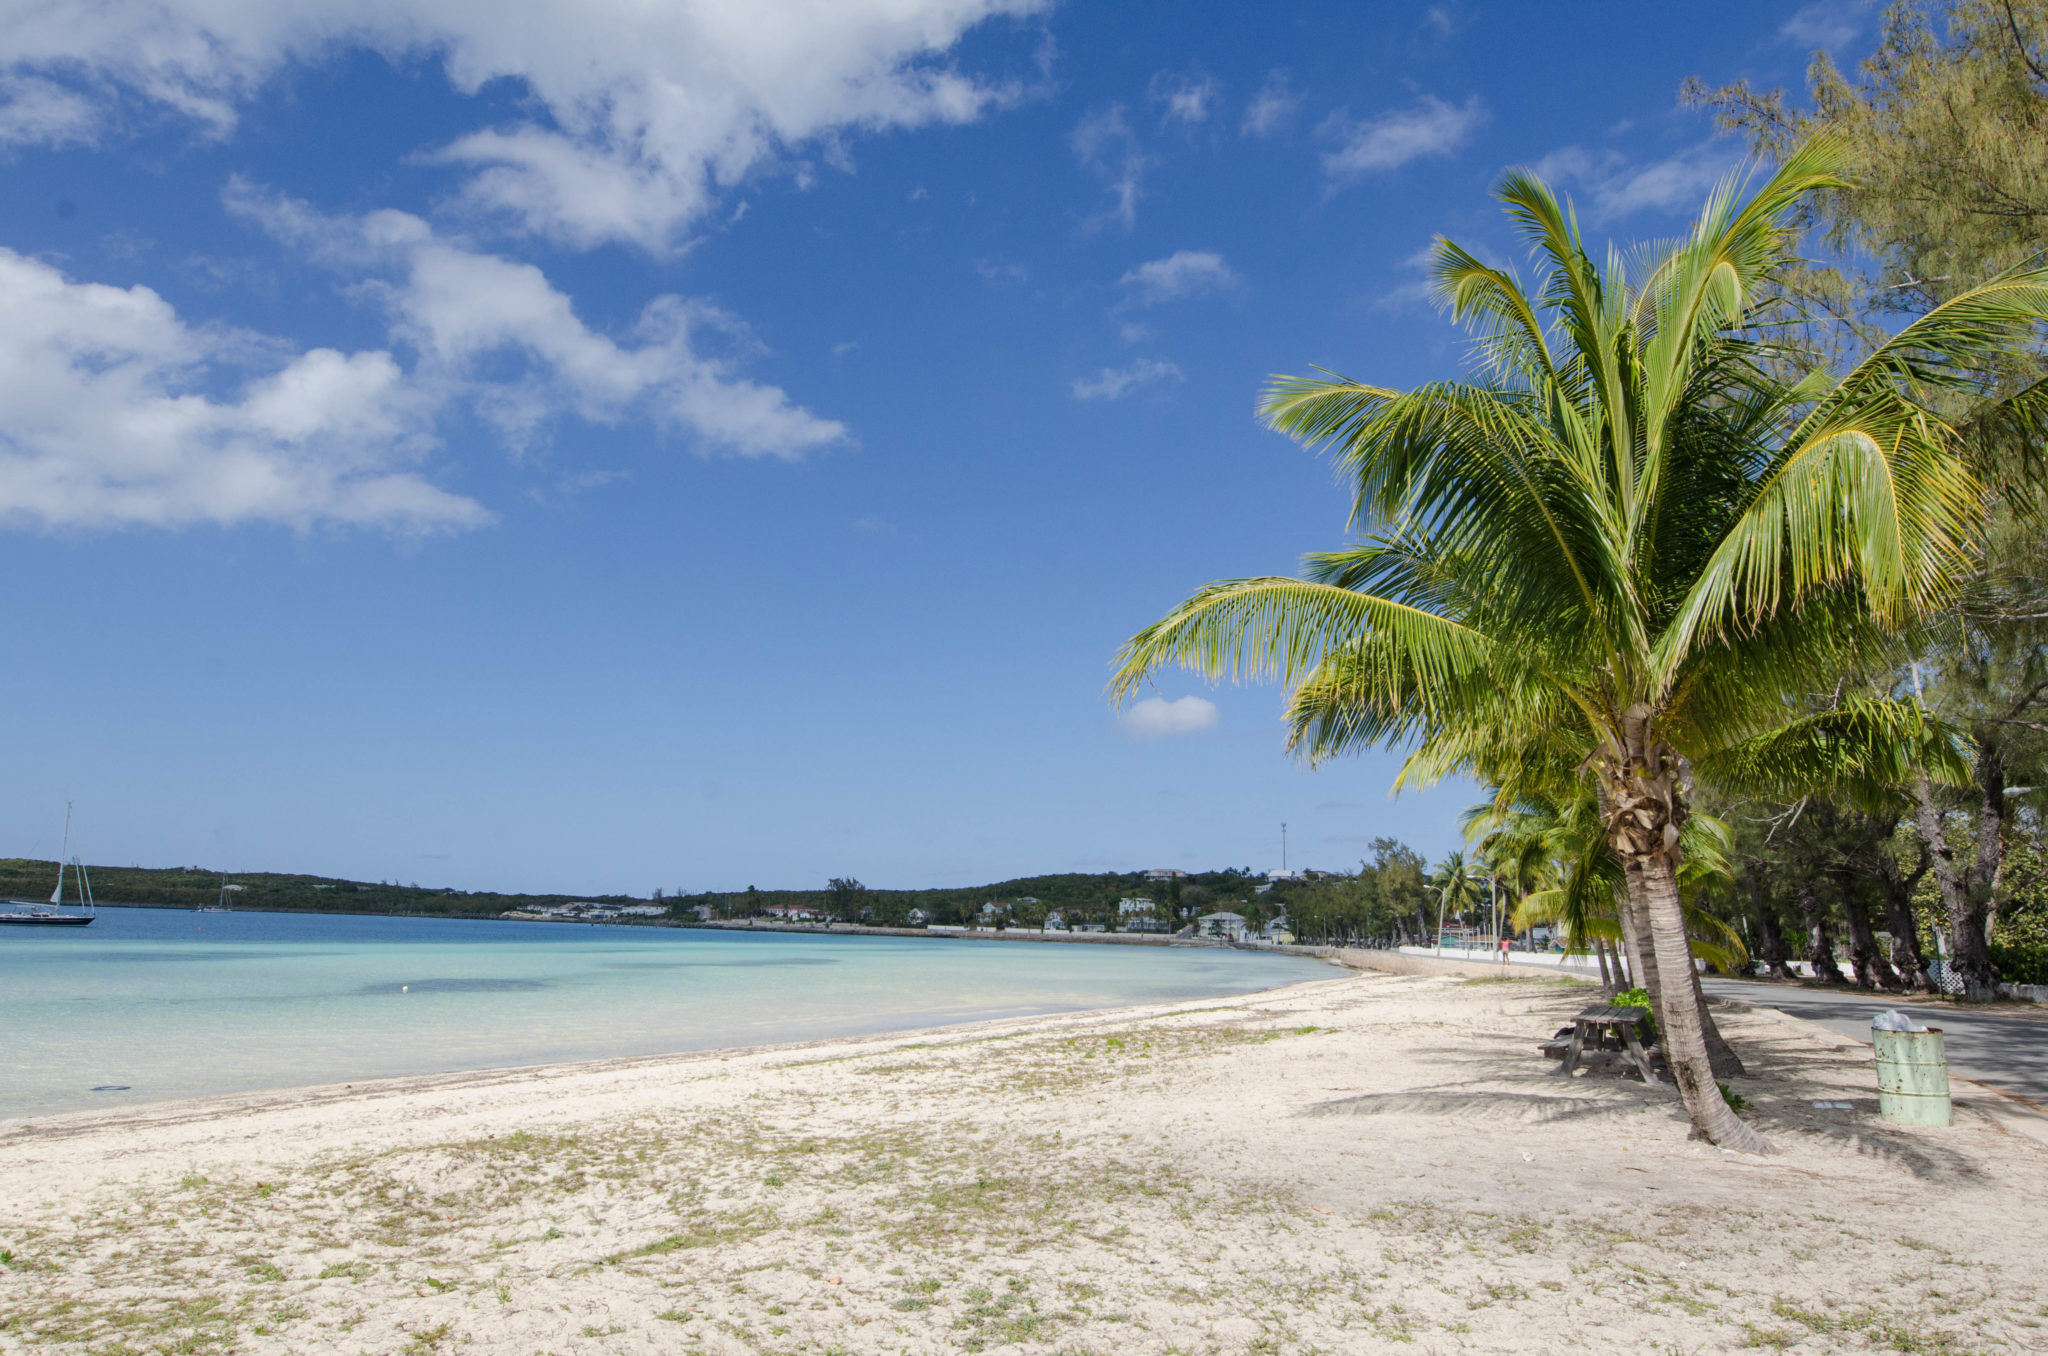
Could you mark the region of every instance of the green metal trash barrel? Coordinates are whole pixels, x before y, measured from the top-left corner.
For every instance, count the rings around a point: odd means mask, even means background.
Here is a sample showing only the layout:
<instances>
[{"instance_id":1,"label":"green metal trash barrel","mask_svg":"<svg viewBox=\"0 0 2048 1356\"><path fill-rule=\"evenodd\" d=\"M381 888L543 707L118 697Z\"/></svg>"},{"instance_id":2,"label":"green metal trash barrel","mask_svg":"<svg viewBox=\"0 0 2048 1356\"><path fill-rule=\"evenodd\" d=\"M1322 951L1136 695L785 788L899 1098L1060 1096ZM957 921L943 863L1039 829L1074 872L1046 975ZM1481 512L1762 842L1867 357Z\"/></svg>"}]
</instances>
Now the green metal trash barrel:
<instances>
[{"instance_id":1,"label":"green metal trash barrel","mask_svg":"<svg viewBox=\"0 0 2048 1356\"><path fill-rule=\"evenodd\" d=\"M1950 1126L1952 1115L1942 1030L1933 1028L1922 1031L1872 1030L1878 1076L1880 1112L1884 1120L1901 1125Z\"/></svg>"}]
</instances>

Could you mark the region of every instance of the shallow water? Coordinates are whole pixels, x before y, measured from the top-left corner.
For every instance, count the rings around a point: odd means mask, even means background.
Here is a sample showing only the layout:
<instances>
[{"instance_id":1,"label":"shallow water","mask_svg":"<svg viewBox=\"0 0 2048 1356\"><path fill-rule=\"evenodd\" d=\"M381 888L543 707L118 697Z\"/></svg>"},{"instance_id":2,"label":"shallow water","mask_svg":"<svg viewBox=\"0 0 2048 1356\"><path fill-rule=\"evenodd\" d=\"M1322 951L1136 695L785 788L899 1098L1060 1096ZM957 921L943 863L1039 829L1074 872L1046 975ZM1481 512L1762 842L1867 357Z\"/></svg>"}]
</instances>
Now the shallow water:
<instances>
[{"instance_id":1,"label":"shallow water","mask_svg":"<svg viewBox=\"0 0 2048 1356\"><path fill-rule=\"evenodd\" d=\"M0 1118L201 1094L842 1036L988 1018L1239 994L1329 974L1327 966L1302 958L1222 950L764 933L540 923L262 913L211 913L106 907L89 929L0 928Z\"/></svg>"}]
</instances>

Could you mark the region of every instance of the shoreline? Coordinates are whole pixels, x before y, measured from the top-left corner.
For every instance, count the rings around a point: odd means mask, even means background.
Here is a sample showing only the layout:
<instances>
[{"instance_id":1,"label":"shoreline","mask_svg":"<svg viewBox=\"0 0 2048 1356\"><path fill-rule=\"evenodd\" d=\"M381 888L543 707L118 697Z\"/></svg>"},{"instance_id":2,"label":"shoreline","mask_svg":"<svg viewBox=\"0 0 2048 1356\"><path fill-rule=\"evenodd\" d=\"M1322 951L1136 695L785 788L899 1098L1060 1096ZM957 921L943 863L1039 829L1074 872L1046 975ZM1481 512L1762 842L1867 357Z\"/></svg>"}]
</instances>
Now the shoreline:
<instances>
[{"instance_id":1,"label":"shoreline","mask_svg":"<svg viewBox=\"0 0 2048 1356\"><path fill-rule=\"evenodd\" d=\"M520 1085L540 1086L563 1080L723 1062L744 1057L768 1058L827 1048L888 1047L908 1042L952 1043L1002 1038L1012 1033L1068 1025L1083 1026L1123 1019L1142 1020L1168 1013L1200 1011L1343 981L1357 972L1331 960L1340 973L1232 995L983 1018L969 1021L785 1042L769 1042L434 1073L363 1078L352 1083L318 1083L128 1103L98 1111L76 1110L0 1120L0 1150L31 1139L67 1138L100 1130L199 1122L337 1103Z\"/></svg>"},{"instance_id":2,"label":"shoreline","mask_svg":"<svg viewBox=\"0 0 2048 1356\"><path fill-rule=\"evenodd\" d=\"M740 932L772 932L844 936L880 936L935 940L1000 940L1030 942L1070 942L1136 945L1216 947L1255 950L1285 950L1279 947L1246 946L1220 938L1181 937L1168 934L1039 932L1023 929L974 929L946 926L922 928L840 923L795 923L762 919L708 920L639 917L608 919L560 918L516 910L493 913L362 911L339 909L267 909L230 907L226 914L261 914L267 916L380 918L553 924L561 926L626 927ZM186 905L100 901L97 907L184 912L203 912Z\"/></svg>"},{"instance_id":3,"label":"shoreline","mask_svg":"<svg viewBox=\"0 0 2048 1356\"><path fill-rule=\"evenodd\" d=\"M1752 1070L1736 1084L1780 1154L1750 1159L1691 1141L1671 1091L1606 1076L1558 1079L1534 1047L1584 995L1561 985L1342 972L1248 995L979 1022L879 1035L170 1102L0 1129L0 1351L194 1350L329 1356L395 1350L590 1356L626 1350L932 1356L983 1349L1022 1354L1376 1350L1399 1341L1420 1351L1583 1352L2029 1348L2048 1297L2048 1240L1981 1229L1982 1218L2048 1214L2048 1122L1959 1083L1955 1126L1934 1132L1879 1123L1868 1055L1781 1013L1735 1007L1721 1015Z\"/></svg>"},{"instance_id":4,"label":"shoreline","mask_svg":"<svg viewBox=\"0 0 2048 1356\"><path fill-rule=\"evenodd\" d=\"M1322 960L1340 973L1331 976L1297 980L1234 994L1132 1004L1003 1014L955 1022L915 1025L789 1041L751 1042L674 1050L412 1074L372 1075L349 1082L328 1081L186 1095L38 1113L0 1116L0 1151L33 1134L77 1133L134 1122L172 1123L373 1096L547 1081L550 1077L663 1066L667 1064L780 1053L842 1044L927 1038L967 1038L996 1027L1019 1027L1048 1022L1096 1020L1160 1009L1181 1010L1287 992L1304 985L1324 984L1357 971L1336 957L1300 955L1299 959ZM72 1130L51 1123L76 1121L84 1129ZM220 1111L206 1110L218 1102Z\"/></svg>"}]
</instances>

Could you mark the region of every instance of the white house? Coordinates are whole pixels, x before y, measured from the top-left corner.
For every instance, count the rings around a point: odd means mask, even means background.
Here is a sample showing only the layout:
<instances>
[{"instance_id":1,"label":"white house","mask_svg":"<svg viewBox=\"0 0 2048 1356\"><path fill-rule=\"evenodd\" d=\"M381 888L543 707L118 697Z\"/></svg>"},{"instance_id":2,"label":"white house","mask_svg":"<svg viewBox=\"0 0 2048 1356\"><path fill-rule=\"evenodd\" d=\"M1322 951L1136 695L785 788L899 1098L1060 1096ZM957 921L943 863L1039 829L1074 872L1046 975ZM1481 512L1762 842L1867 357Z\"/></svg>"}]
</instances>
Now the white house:
<instances>
[{"instance_id":1,"label":"white house","mask_svg":"<svg viewBox=\"0 0 2048 1356\"><path fill-rule=\"evenodd\" d=\"M634 904L620 907L617 911L621 916L654 917L666 916L669 912L669 907L664 904Z\"/></svg>"},{"instance_id":2,"label":"white house","mask_svg":"<svg viewBox=\"0 0 2048 1356\"><path fill-rule=\"evenodd\" d=\"M824 915L807 905L793 904L770 904L762 907L763 914L787 921L814 921L822 919Z\"/></svg>"},{"instance_id":3,"label":"white house","mask_svg":"<svg viewBox=\"0 0 2048 1356\"><path fill-rule=\"evenodd\" d=\"M1144 874L1147 881L1167 881L1186 878L1189 874L1184 870L1169 868L1147 870Z\"/></svg>"},{"instance_id":4,"label":"white house","mask_svg":"<svg viewBox=\"0 0 2048 1356\"><path fill-rule=\"evenodd\" d=\"M1134 915L1149 915L1155 911L1155 902L1149 898L1141 897L1128 897L1119 900L1118 911L1120 916L1128 917Z\"/></svg>"}]
</instances>

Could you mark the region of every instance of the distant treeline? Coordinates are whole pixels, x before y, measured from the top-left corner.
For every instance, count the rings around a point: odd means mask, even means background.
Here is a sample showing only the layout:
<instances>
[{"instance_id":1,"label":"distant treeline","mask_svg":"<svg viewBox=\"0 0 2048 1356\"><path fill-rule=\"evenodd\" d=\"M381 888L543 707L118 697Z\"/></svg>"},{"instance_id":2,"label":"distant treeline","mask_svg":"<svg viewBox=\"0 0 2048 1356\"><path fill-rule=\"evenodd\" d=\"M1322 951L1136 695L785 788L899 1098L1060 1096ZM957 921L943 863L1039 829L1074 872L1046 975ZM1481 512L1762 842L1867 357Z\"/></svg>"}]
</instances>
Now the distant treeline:
<instances>
[{"instance_id":1,"label":"distant treeline","mask_svg":"<svg viewBox=\"0 0 2048 1356\"><path fill-rule=\"evenodd\" d=\"M291 874L224 872L209 868L87 867L94 894L100 902L192 908L215 903L225 881L231 908L269 911L484 917L583 900L614 905L660 902L677 921L766 917L792 907L839 921L891 926L975 924L1037 928L1057 911L1068 925L1127 922L1122 900L1151 900L1150 917L1177 927L1207 912L1238 912L1257 925L1285 913L1305 940L1360 940L1418 930L1421 858L1390 838L1373 843L1374 860L1353 873L1318 873L1311 879L1271 883L1249 868L1231 868L1151 881L1144 872L1070 873L1027 877L980 886L909 890L871 889L850 878L835 879L819 889L654 893L650 896L493 893ZM48 860L0 859L0 894L27 899L48 898L58 865ZM66 901L75 899L75 886L67 876Z\"/></svg>"},{"instance_id":2,"label":"distant treeline","mask_svg":"<svg viewBox=\"0 0 2048 1356\"><path fill-rule=\"evenodd\" d=\"M269 911L465 916L490 916L511 910L584 899L624 903L641 901L617 897L578 895L513 895L384 883L368 883L307 875L221 872L213 869L88 866L87 870L95 899L101 902L197 908L221 899L223 882L240 888L226 892L230 907ZM31 859L0 859L0 893L16 898L47 899L57 880L57 862ZM76 887L67 869L64 902L76 901Z\"/></svg>"}]
</instances>

